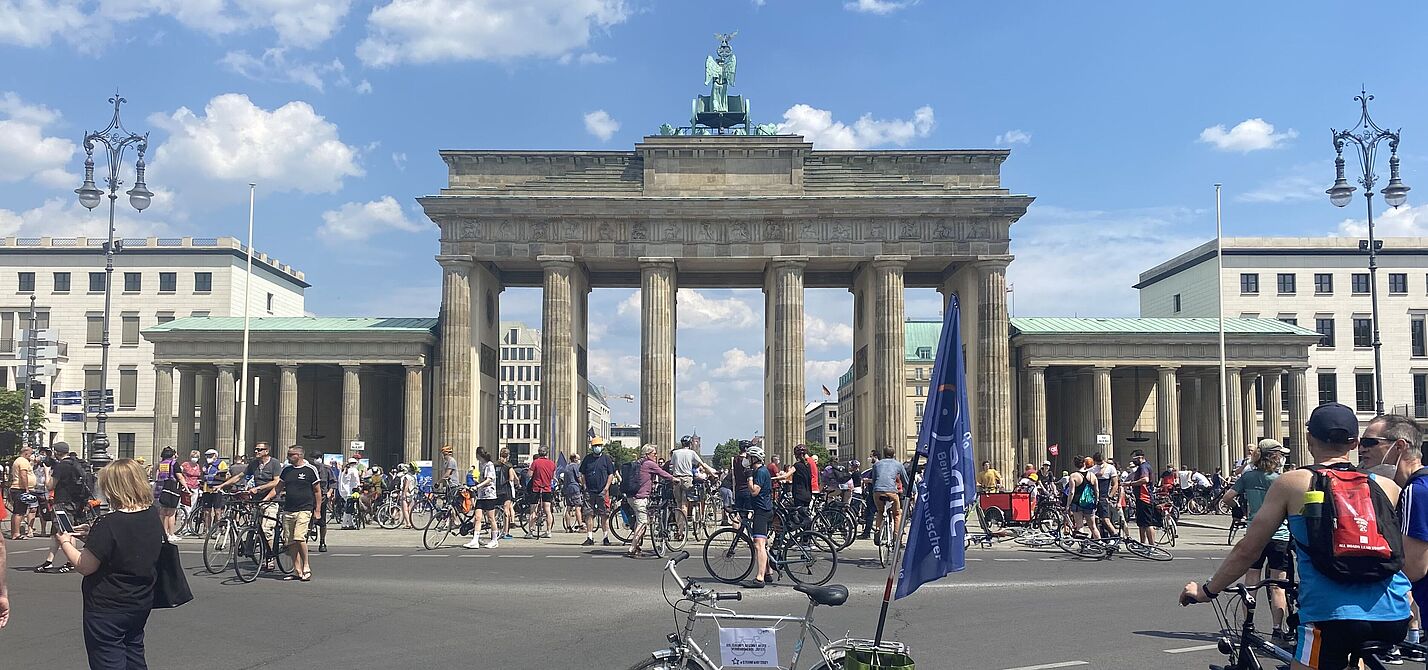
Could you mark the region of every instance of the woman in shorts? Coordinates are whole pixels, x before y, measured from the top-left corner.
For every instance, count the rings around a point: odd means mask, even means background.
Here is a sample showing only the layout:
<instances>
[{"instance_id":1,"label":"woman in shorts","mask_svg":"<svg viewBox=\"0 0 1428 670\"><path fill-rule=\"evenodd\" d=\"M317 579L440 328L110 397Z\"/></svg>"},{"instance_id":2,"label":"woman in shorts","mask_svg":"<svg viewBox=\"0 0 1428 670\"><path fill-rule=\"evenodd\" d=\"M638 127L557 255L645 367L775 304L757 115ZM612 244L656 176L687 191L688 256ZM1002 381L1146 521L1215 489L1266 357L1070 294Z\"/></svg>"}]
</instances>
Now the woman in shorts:
<instances>
[{"instance_id":1,"label":"woman in shorts","mask_svg":"<svg viewBox=\"0 0 1428 670\"><path fill-rule=\"evenodd\" d=\"M508 449L503 447L499 451L498 459L495 463L496 498L498 507L502 509L504 513L499 539L511 539L510 530L510 523L515 516L514 505L516 474L510 464L510 453Z\"/></svg>"}]
</instances>

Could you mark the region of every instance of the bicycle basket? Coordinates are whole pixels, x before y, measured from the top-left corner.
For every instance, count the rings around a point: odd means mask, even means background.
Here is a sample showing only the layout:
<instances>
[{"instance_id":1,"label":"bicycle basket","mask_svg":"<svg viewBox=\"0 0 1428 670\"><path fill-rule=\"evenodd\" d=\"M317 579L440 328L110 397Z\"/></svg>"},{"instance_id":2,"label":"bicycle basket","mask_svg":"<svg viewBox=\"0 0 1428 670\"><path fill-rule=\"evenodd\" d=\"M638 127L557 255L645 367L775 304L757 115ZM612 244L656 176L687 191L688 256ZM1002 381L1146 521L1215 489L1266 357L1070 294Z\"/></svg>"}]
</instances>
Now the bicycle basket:
<instances>
[{"instance_id":1,"label":"bicycle basket","mask_svg":"<svg viewBox=\"0 0 1428 670\"><path fill-rule=\"evenodd\" d=\"M870 644L850 646L843 660L843 670L914 670L915 665L910 655L904 652L891 649L886 644L882 647L875 647Z\"/></svg>"}]
</instances>

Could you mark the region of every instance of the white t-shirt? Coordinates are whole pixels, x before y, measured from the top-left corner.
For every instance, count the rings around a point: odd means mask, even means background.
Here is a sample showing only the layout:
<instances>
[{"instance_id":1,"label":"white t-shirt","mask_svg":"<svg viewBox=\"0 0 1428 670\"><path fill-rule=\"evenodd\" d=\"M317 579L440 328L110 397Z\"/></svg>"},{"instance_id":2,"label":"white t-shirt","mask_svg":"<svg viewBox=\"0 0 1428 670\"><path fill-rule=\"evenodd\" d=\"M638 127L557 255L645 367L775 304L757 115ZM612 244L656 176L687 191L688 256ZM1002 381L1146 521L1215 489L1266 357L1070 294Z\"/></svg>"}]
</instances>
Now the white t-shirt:
<instances>
[{"instance_id":1,"label":"white t-shirt","mask_svg":"<svg viewBox=\"0 0 1428 670\"><path fill-rule=\"evenodd\" d=\"M481 474L476 494L476 499L495 499L498 492L494 483L495 477L495 471L494 464L490 462L485 462L478 466Z\"/></svg>"},{"instance_id":2,"label":"white t-shirt","mask_svg":"<svg viewBox=\"0 0 1428 670\"><path fill-rule=\"evenodd\" d=\"M1179 488L1183 489L1187 489L1191 488L1191 472L1187 470L1181 470L1177 472L1177 479Z\"/></svg>"},{"instance_id":3,"label":"white t-shirt","mask_svg":"<svg viewBox=\"0 0 1428 670\"><path fill-rule=\"evenodd\" d=\"M670 460L670 474L676 477L692 477L694 468L696 464L703 464L702 460L697 452L691 448L680 448L675 450L671 453Z\"/></svg>"},{"instance_id":4,"label":"white t-shirt","mask_svg":"<svg viewBox=\"0 0 1428 670\"><path fill-rule=\"evenodd\" d=\"M1192 473L1192 480L1194 485L1208 488L1211 484L1208 478L1203 473L1197 472Z\"/></svg>"},{"instance_id":5,"label":"white t-shirt","mask_svg":"<svg viewBox=\"0 0 1428 670\"><path fill-rule=\"evenodd\" d=\"M338 483L338 496L345 498L351 496L352 493L360 488L361 480L361 476L357 467L344 469Z\"/></svg>"}]
</instances>

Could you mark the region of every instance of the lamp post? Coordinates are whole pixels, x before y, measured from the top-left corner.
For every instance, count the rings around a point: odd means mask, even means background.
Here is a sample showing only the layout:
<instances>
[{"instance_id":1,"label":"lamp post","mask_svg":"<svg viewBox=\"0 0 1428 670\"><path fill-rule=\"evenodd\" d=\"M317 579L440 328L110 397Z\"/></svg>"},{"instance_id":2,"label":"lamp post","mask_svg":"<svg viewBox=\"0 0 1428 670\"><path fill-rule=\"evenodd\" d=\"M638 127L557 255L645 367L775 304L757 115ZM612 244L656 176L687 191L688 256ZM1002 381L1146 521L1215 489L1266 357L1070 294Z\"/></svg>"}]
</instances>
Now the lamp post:
<instances>
[{"instance_id":1,"label":"lamp post","mask_svg":"<svg viewBox=\"0 0 1428 670\"><path fill-rule=\"evenodd\" d=\"M1335 162L1336 176L1334 184L1326 191L1332 204L1342 208L1349 203L1356 188L1348 183L1345 177L1345 163L1342 154L1346 144L1352 144L1358 151L1362 175L1358 181L1363 186L1367 212L1368 241L1360 241L1360 250L1367 250L1370 287L1372 342L1374 354L1375 406L1377 414L1384 414L1383 379L1377 284L1377 252L1382 243L1374 237L1372 196L1377 179L1374 169L1378 144L1386 138L1390 151L1390 181L1381 191L1387 204L1395 208L1405 203L1409 187L1404 185L1400 177L1400 161L1397 153L1400 137L1399 130L1386 130L1378 126L1370 117L1367 105L1374 97L1361 90L1361 94L1354 99L1361 104L1361 118L1355 127L1345 130L1330 129L1336 154Z\"/></svg>"},{"instance_id":2,"label":"lamp post","mask_svg":"<svg viewBox=\"0 0 1428 670\"><path fill-rule=\"evenodd\" d=\"M99 205L104 194L95 184L93 155L96 144L102 144L106 152L108 174L105 182L110 203L107 240L104 246L106 264L105 268L104 307L102 321L100 380L96 431L91 440L90 460L97 469L112 461L106 427L108 417L107 374L110 341L109 334L114 253L120 249L115 239L115 214L118 188L121 183L119 172L126 151L132 146L137 152L135 183L127 193L131 206L141 212L149 206L154 194L148 190L144 180L145 168L144 156L148 145L148 134L133 133L124 128L120 119L120 105L128 101L117 94L108 100L113 106L113 117L104 129L85 134L83 142L86 153L84 180L80 188L75 189L80 204L91 211ZM87 389L85 403L89 402Z\"/></svg>"}]
</instances>

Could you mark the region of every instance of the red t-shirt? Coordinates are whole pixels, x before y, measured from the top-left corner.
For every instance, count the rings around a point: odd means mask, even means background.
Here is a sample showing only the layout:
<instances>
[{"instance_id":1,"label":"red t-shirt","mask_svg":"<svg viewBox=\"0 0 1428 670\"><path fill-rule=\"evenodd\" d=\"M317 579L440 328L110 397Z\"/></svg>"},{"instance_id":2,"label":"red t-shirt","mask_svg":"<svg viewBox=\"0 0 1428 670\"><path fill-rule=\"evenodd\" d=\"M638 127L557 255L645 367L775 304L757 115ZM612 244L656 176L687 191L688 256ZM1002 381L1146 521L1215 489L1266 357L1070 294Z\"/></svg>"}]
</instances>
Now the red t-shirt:
<instances>
[{"instance_id":1,"label":"red t-shirt","mask_svg":"<svg viewBox=\"0 0 1428 670\"><path fill-rule=\"evenodd\" d=\"M532 481L531 484L531 490L538 492L543 492L550 491L556 467L555 463L548 458L541 457L534 459L531 463L530 468Z\"/></svg>"}]
</instances>

